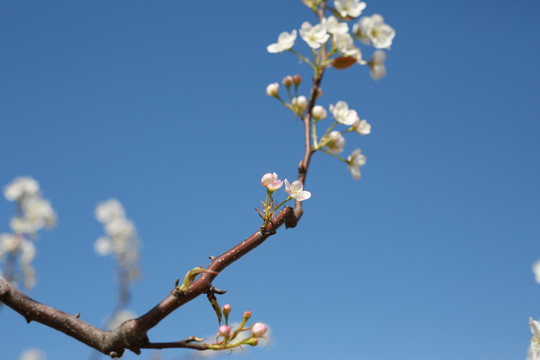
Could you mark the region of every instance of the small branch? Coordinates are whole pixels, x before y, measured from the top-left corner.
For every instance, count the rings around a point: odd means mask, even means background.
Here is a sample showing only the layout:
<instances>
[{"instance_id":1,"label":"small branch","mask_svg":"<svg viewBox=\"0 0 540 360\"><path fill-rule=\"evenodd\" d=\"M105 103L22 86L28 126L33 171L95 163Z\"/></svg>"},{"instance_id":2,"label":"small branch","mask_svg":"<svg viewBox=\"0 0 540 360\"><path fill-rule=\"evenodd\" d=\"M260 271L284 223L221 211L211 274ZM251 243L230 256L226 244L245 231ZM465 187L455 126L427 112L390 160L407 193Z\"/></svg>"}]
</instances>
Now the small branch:
<instances>
[{"instance_id":1,"label":"small branch","mask_svg":"<svg viewBox=\"0 0 540 360\"><path fill-rule=\"evenodd\" d=\"M170 342L148 343L140 347L143 348L154 349L177 348L187 348L196 350L200 350L200 351L209 349L208 344L204 343L201 343L202 339L194 337L190 337L183 340L175 342Z\"/></svg>"}]
</instances>

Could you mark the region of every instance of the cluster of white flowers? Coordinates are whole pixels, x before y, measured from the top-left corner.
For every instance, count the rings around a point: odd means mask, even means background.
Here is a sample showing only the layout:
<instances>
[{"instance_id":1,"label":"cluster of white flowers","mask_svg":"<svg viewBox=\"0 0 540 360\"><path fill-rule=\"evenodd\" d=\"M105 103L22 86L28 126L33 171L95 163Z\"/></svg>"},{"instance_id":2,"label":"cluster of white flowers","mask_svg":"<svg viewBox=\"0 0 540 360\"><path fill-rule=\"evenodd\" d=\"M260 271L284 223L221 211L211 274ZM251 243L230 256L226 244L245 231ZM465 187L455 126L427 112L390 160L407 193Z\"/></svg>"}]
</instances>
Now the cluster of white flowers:
<instances>
[{"instance_id":1,"label":"cluster of white flowers","mask_svg":"<svg viewBox=\"0 0 540 360\"><path fill-rule=\"evenodd\" d=\"M363 16L352 26L352 34L349 34L349 26L346 21L357 19L366 7L366 3L356 0L334 0L334 13L339 19L332 15L324 19L318 24L313 25L307 21L302 23L298 32L307 45L315 51L325 46L330 38L332 47L331 54L335 51L342 56L355 59L360 65L369 64L371 76L377 81L387 73L384 63L385 55L381 50L376 51L369 62L364 60L360 48L355 45L353 36L366 45L371 45L378 49L390 49L396 33L392 27L384 22L384 18L378 14L370 16ZM277 53L293 49L297 36L297 29L290 32L282 32L279 36L277 42L269 45L266 50L271 53Z\"/></svg>"},{"instance_id":2,"label":"cluster of white flowers","mask_svg":"<svg viewBox=\"0 0 540 360\"><path fill-rule=\"evenodd\" d=\"M97 239L95 243L95 250L98 255L111 255L115 257L122 269L124 269L128 277L127 281L131 282L139 276L139 268L138 264L139 252L139 241L136 233L136 229L132 221L126 218L125 212L121 203L115 199L111 199L98 204L95 213L97 220L101 222L104 226L106 235Z\"/></svg>"},{"instance_id":3,"label":"cluster of white flowers","mask_svg":"<svg viewBox=\"0 0 540 360\"><path fill-rule=\"evenodd\" d=\"M18 177L11 183L5 187L4 192L5 198L10 201L16 201L17 205L17 215L11 220L10 225L14 233L18 234L35 235L37 231L45 227L53 227L56 223L56 214L48 200L42 198L40 192L39 185L37 181L30 177Z\"/></svg>"},{"instance_id":4,"label":"cluster of white flowers","mask_svg":"<svg viewBox=\"0 0 540 360\"><path fill-rule=\"evenodd\" d=\"M49 201L41 197L40 187L38 182L34 179L30 177L17 177L9 184L4 189L4 195L7 200L16 202L16 215L10 220L10 226L13 232L9 233L0 234L0 261L10 262L10 269L9 273L4 274L9 281L16 281L18 276L14 271L14 266L17 259L19 260L23 284L26 289L30 289L35 286L36 280L35 270L32 266L32 262L36 254L36 249L33 242L37 237L37 232L43 228L51 228L56 224L57 216Z\"/></svg>"}]
</instances>

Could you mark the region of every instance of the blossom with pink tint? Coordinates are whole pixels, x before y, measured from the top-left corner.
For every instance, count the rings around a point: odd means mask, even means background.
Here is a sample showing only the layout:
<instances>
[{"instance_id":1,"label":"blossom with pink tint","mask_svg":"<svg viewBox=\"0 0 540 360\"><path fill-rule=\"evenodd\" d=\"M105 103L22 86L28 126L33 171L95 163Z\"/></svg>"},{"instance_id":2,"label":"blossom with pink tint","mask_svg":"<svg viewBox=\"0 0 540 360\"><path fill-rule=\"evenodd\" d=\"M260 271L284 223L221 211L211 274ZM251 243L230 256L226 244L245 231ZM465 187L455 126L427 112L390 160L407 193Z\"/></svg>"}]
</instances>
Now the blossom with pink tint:
<instances>
[{"instance_id":1,"label":"blossom with pink tint","mask_svg":"<svg viewBox=\"0 0 540 360\"><path fill-rule=\"evenodd\" d=\"M282 187L283 183L284 182L278 179L278 175L274 172L274 173L265 173L261 179L261 185L265 187L271 192L273 192L277 190Z\"/></svg>"},{"instance_id":2,"label":"blossom with pink tint","mask_svg":"<svg viewBox=\"0 0 540 360\"><path fill-rule=\"evenodd\" d=\"M258 322L254 324L252 328L252 333L254 337L259 338L263 336L264 336L268 329L266 325L264 323Z\"/></svg>"}]
</instances>

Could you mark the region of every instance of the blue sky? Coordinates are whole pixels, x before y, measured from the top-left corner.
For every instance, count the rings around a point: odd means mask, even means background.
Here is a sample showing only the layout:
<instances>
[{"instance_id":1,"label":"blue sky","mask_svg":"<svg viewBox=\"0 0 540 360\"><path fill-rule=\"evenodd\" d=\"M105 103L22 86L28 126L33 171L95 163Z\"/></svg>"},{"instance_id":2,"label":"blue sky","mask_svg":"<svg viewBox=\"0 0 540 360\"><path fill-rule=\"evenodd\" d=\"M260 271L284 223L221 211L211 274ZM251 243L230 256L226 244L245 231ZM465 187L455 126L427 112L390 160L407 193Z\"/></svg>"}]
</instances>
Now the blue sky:
<instances>
[{"instance_id":1,"label":"blue sky","mask_svg":"<svg viewBox=\"0 0 540 360\"><path fill-rule=\"evenodd\" d=\"M261 359L329 358L358 359L524 359L529 340L528 317L540 318L540 286L534 282L531 265L540 258L540 201L539 178L540 138L539 3L534 1L486 1L450 2L381 0L367 3L365 14L381 13L398 34L387 57L388 76L375 83L365 67L326 72L320 104L326 106L343 99L374 127L370 136L348 138L347 153L360 145L368 159L361 181L354 181L343 164L323 154L315 154L305 187L314 195L305 204L305 214L298 228L281 232L219 276L214 285L229 291L219 302L233 304L233 316L252 309L255 319L271 324L273 345L231 356ZM99 326L115 302L114 261L94 255L93 242L104 232L92 213L98 202L114 197L120 200L136 225L143 245L143 276L133 289L134 299L129 309L142 314L167 295L177 278L250 235L261 225L254 209L266 195L259 184L263 172L275 171L283 178L293 179L303 151L301 124L264 93L267 84L299 72L306 81L301 90L307 93L310 71L291 54L268 54L265 49L283 31L290 31L315 18L299 1L280 0L269 2L230 1L192 2L168 1L0 2L0 122L1 186L20 175L37 178L60 218L56 229L41 233L35 265L40 280L30 296ZM29 324L8 308L0 314L1 358L14 359L27 347L43 348L49 359L86 358L90 349L39 324ZM183 307L148 334L156 342L215 333L217 320L203 297ZM0 232L8 232L14 204L1 200ZM189 359L189 350L166 350L162 354L164 360ZM150 359L149 351L138 357L129 353L125 359ZM362 47L367 58L373 49ZM299 39L298 50L307 50Z\"/></svg>"}]
</instances>

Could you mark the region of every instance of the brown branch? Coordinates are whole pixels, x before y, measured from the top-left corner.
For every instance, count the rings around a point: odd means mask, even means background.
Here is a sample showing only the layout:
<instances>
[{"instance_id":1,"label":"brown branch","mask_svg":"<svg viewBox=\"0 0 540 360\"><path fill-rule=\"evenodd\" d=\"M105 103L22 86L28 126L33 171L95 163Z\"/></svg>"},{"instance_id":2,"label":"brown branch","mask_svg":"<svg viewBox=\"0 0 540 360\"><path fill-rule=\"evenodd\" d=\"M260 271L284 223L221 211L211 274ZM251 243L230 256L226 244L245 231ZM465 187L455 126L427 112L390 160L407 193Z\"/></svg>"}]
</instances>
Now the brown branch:
<instances>
[{"instance_id":1,"label":"brown branch","mask_svg":"<svg viewBox=\"0 0 540 360\"><path fill-rule=\"evenodd\" d=\"M169 342L149 343L141 347L142 348L154 349L177 348L187 348L197 350L208 350L209 348L208 344L199 342L201 339L194 337L190 337L183 340L175 342Z\"/></svg>"}]
</instances>

